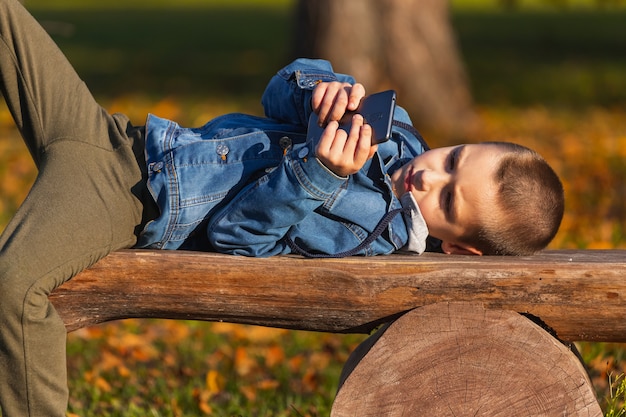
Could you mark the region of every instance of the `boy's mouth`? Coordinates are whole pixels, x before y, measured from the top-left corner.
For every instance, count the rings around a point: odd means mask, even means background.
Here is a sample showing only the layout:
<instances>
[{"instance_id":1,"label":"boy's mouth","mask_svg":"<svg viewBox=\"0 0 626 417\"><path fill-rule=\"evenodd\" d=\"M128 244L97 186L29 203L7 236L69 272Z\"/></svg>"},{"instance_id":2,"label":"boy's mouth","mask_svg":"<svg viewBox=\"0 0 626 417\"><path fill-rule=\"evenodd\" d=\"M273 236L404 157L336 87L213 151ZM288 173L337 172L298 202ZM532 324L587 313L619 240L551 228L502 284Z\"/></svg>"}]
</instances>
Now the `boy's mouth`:
<instances>
[{"instance_id":1,"label":"boy's mouth","mask_svg":"<svg viewBox=\"0 0 626 417\"><path fill-rule=\"evenodd\" d=\"M413 184L414 168L411 166L408 171L406 176L405 177L405 182L404 184L405 188L405 192L411 192L413 188Z\"/></svg>"}]
</instances>

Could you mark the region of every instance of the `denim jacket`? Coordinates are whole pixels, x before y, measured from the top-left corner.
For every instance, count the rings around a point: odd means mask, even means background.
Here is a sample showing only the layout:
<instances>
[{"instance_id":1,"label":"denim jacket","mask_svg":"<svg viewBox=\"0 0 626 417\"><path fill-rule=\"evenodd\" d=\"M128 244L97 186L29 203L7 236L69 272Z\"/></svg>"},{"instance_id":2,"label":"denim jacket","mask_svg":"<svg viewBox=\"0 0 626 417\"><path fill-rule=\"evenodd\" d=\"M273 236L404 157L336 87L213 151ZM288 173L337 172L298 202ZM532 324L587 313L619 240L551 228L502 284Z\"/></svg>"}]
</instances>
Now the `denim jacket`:
<instances>
[{"instance_id":1,"label":"denim jacket","mask_svg":"<svg viewBox=\"0 0 626 417\"><path fill-rule=\"evenodd\" d=\"M369 236L388 211L402 207L392 191L389 174L425 150L422 140L408 130L394 126L391 140L379 145L378 151L359 172L346 178L337 176L323 165L314 155L317 138L307 138L306 128L311 110L311 91L319 81L337 81L354 83L353 77L334 73L328 61L299 59L279 71L270 81L262 97L265 117L237 114L230 114L215 118L200 128L184 128L171 121L149 114L146 126L146 156L148 171L148 185L160 211L160 216L145 227L136 246L146 248L203 250L251 256L267 256L290 253L291 249L283 238L287 235L300 246L313 253L332 254L352 249ZM406 246L410 235L407 216L395 216L377 239L358 253L362 255L389 254ZM410 124L410 120L403 108L397 107L393 119Z\"/></svg>"}]
</instances>

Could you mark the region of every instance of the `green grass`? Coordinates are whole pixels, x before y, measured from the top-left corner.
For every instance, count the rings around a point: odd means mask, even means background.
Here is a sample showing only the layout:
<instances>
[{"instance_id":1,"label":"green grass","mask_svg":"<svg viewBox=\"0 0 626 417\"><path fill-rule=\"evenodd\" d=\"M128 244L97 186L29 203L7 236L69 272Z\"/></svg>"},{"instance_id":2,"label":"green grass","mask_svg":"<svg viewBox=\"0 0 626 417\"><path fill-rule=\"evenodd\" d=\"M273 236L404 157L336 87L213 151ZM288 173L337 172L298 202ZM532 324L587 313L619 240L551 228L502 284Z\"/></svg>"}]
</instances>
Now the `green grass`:
<instances>
[{"instance_id":1,"label":"green grass","mask_svg":"<svg viewBox=\"0 0 626 417\"><path fill-rule=\"evenodd\" d=\"M226 96L247 102L258 101L267 80L288 58L288 38L292 29L288 19L289 11L284 8L251 6L245 9L235 8L197 8L129 10L115 9L95 10L41 10L34 7L32 12L48 28L59 45L98 98L104 101L121 95L148 94L154 97L184 97L188 99L200 99L210 96Z\"/></svg>"},{"instance_id":2,"label":"green grass","mask_svg":"<svg viewBox=\"0 0 626 417\"><path fill-rule=\"evenodd\" d=\"M537 105L578 108L592 105L613 106L626 104L626 79L623 75L626 70L626 31L623 26L626 21L626 10L610 11L587 10L550 13L527 11L511 12L493 11L487 12L457 11L453 16L458 39L473 86L474 99L481 105L511 105L520 106Z\"/></svg>"},{"instance_id":3,"label":"green grass","mask_svg":"<svg viewBox=\"0 0 626 417\"><path fill-rule=\"evenodd\" d=\"M607 10L624 9L626 5L622 0L451 0L450 2L453 8L466 11L469 10L490 11L506 9L508 4L511 10L530 10L546 12L559 12L565 10L593 10L602 9Z\"/></svg>"},{"instance_id":4,"label":"green grass","mask_svg":"<svg viewBox=\"0 0 626 417\"><path fill-rule=\"evenodd\" d=\"M289 7L293 4L294 0L185 0L152 0L148 1L144 0L117 0L101 1L91 0L87 1L69 0L57 0L53 1L39 0L26 0L25 2L30 9L43 10L54 10L58 11L67 10L124 10L152 10L159 9L166 10L195 9L218 9L222 8L239 9L247 9L251 7L259 7L264 9L273 8L284 8Z\"/></svg>"},{"instance_id":5,"label":"green grass","mask_svg":"<svg viewBox=\"0 0 626 417\"><path fill-rule=\"evenodd\" d=\"M365 336L355 335L336 335L257 328L252 326L212 325L208 323L154 320L130 320L120 324L104 325L94 331L81 332L71 336L68 348L68 366L70 370L70 412L85 417L109 415L139 416L195 416L205 415L209 408L213 416L276 416L329 415L333 394L337 389L339 372L349 353Z\"/></svg>"},{"instance_id":6,"label":"green grass","mask_svg":"<svg viewBox=\"0 0 626 417\"><path fill-rule=\"evenodd\" d=\"M608 410L605 414L606 417L621 417L626 415L626 409L620 406L626 401L626 379L623 374L615 376L609 375L610 394L607 401L608 405Z\"/></svg>"}]
</instances>

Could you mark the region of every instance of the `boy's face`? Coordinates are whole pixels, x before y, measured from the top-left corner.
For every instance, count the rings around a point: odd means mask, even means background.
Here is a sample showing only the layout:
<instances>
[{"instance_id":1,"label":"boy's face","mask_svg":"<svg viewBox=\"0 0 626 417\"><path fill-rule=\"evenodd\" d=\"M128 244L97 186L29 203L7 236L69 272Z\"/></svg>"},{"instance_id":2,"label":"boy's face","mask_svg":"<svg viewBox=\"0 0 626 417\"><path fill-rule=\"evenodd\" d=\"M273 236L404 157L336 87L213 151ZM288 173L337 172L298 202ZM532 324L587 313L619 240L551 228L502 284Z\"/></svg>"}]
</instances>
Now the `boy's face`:
<instances>
[{"instance_id":1,"label":"boy's face","mask_svg":"<svg viewBox=\"0 0 626 417\"><path fill-rule=\"evenodd\" d=\"M407 192L411 192L417 203L428 227L430 235L442 240L442 249L447 253L466 253L482 254L475 248L460 241L477 221L489 215L495 215L495 200L497 189L494 180L494 175L503 152L494 144L470 144L435 149L428 151L414 159L393 173L391 179L395 194L399 197Z\"/></svg>"}]
</instances>

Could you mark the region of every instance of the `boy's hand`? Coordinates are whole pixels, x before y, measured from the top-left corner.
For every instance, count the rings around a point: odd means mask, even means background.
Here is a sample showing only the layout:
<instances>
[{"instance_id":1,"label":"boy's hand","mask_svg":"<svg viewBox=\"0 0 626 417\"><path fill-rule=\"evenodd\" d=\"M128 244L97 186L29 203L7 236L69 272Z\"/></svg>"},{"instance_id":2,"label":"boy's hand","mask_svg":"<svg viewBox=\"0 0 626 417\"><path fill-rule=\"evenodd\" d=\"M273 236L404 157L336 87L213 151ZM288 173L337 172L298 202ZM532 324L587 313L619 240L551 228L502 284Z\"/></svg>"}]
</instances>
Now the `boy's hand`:
<instances>
[{"instance_id":1,"label":"boy's hand","mask_svg":"<svg viewBox=\"0 0 626 417\"><path fill-rule=\"evenodd\" d=\"M365 124L362 115L354 115L351 130L348 134L340 128L338 122L347 111L353 111L357 109L361 100L365 95L365 87L360 83L353 84L338 82L324 82L317 85L313 92L311 102L313 111L317 114L321 126L327 125L316 149L316 156L326 167L339 176L347 176L358 172L369 158L373 156L377 149L377 145L371 146L372 131L371 126Z\"/></svg>"},{"instance_id":2,"label":"boy's hand","mask_svg":"<svg viewBox=\"0 0 626 417\"><path fill-rule=\"evenodd\" d=\"M336 121L340 120L346 111L353 111L357 109L361 100L365 95L365 89L363 85L358 83L352 85L348 83L336 82L324 82L317 85L313 91L312 96L311 103L313 111L318 115L321 127L332 121Z\"/></svg>"},{"instance_id":3,"label":"boy's hand","mask_svg":"<svg viewBox=\"0 0 626 417\"><path fill-rule=\"evenodd\" d=\"M364 120L361 115L357 114L353 116L351 131L347 133L343 129L339 129L339 125L337 121L332 121L326 126L316 149L316 156L325 166L337 175L343 177L348 176L357 172L361 169L367 160L373 156L377 149L377 145L372 146L371 142L372 130L370 125L364 124Z\"/></svg>"}]
</instances>

